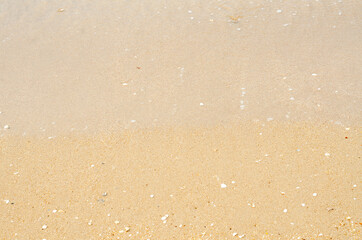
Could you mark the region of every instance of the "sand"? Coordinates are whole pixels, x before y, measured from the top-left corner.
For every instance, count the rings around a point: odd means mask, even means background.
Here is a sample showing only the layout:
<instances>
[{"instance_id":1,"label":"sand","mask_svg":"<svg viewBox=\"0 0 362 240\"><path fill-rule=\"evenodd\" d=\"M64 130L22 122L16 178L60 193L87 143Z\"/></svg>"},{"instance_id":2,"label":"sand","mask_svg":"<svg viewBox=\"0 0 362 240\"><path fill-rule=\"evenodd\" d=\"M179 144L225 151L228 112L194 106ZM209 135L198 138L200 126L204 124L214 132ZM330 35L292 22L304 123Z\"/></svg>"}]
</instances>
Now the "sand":
<instances>
[{"instance_id":1,"label":"sand","mask_svg":"<svg viewBox=\"0 0 362 240\"><path fill-rule=\"evenodd\" d=\"M17 137L1 139L1 196L5 201L0 204L1 218L1 238L6 239L216 239L235 239L239 237L247 239L357 239L361 236L360 167L360 129L352 128L348 130L335 125L258 123L249 123L244 125L209 128L161 128L149 130L130 130L120 134L88 136L65 136L52 139L43 138Z\"/></svg>"},{"instance_id":2,"label":"sand","mask_svg":"<svg viewBox=\"0 0 362 240\"><path fill-rule=\"evenodd\" d=\"M361 20L362 4L358 1L327 0L323 1L139 1L77 1L3 0L0 4L0 239L294 239L361 239L361 109L362 43Z\"/></svg>"}]
</instances>

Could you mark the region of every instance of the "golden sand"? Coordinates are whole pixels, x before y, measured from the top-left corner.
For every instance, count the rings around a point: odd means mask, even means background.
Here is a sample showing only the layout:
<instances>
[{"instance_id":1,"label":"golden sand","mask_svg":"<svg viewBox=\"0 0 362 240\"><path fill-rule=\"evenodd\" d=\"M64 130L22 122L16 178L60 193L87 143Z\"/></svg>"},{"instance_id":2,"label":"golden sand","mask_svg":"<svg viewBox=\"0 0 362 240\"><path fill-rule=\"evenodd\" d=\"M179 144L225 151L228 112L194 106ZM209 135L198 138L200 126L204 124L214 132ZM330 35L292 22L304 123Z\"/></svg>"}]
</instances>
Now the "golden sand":
<instances>
[{"instance_id":1,"label":"golden sand","mask_svg":"<svg viewBox=\"0 0 362 240\"><path fill-rule=\"evenodd\" d=\"M295 123L250 123L226 127L200 128L163 128L126 131L120 134L58 136L53 139L30 137L8 137L0 140L1 202L0 239L239 239L358 239L362 236L361 227L360 175L360 129L327 124Z\"/></svg>"}]
</instances>

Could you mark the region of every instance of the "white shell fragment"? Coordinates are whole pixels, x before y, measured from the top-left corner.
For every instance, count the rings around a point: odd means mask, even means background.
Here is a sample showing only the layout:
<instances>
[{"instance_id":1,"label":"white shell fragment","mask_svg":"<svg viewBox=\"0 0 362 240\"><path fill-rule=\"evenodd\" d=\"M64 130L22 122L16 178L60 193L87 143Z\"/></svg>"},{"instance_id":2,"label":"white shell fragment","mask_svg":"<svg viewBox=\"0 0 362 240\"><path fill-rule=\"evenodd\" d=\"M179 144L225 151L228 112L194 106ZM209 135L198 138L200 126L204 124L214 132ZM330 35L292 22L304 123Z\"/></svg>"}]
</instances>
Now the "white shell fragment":
<instances>
[{"instance_id":1,"label":"white shell fragment","mask_svg":"<svg viewBox=\"0 0 362 240\"><path fill-rule=\"evenodd\" d=\"M164 215L161 219L163 221L168 220L166 219L170 216L168 214Z\"/></svg>"}]
</instances>

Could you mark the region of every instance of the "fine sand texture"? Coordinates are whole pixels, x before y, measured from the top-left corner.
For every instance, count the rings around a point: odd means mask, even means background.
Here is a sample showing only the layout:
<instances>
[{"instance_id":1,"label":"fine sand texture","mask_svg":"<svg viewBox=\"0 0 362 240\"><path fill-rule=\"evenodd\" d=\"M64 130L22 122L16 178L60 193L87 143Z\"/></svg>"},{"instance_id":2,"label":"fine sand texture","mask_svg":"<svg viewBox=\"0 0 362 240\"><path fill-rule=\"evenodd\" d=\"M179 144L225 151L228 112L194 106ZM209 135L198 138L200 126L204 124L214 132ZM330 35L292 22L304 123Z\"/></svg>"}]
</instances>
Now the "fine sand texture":
<instances>
[{"instance_id":1,"label":"fine sand texture","mask_svg":"<svg viewBox=\"0 0 362 240\"><path fill-rule=\"evenodd\" d=\"M357 240L362 238L361 164L362 54L362 2L357 0L210 0L206 1L122 0L0 0L0 240L115 239L295 239Z\"/></svg>"},{"instance_id":2,"label":"fine sand texture","mask_svg":"<svg viewBox=\"0 0 362 240\"><path fill-rule=\"evenodd\" d=\"M257 123L249 123L244 125L208 128L166 128L147 130L130 130L121 134L101 135L89 137L75 136L58 137L52 140L26 137L12 137L0 140L1 199L0 210L2 214L0 225L2 239L243 239L361 239L361 180L359 129L353 128L347 130L336 125Z\"/></svg>"}]
</instances>

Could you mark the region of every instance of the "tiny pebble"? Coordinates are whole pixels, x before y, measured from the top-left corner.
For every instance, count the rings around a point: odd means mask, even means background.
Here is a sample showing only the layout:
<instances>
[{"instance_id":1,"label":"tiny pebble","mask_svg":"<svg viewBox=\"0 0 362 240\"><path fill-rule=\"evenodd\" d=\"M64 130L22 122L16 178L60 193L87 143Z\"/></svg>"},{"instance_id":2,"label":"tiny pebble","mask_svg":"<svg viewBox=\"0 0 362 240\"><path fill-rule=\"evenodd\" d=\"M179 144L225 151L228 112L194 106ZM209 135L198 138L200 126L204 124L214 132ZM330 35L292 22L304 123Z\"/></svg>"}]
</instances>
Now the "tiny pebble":
<instances>
[{"instance_id":1,"label":"tiny pebble","mask_svg":"<svg viewBox=\"0 0 362 240\"><path fill-rule=\"evenodd\" d=\"M317 195L317 193L313 193L313 196L316 197Z\"/></svg>"},{"instance_id":2,"label":"tiny pebble","mask_svg":"<svg viewBox=\"0 0 362 240\"><path fill-rule=\"evenodd\" d=\"M47 225L43 225L42 228L43 230L47 229Z\"/></svg>"},{"instance_id":3,"label":"tiny pebble","mask_svg":"<svg viewBox=\"0 0 362 240\"><path fill-rule=\"evenodd\" d=\"M283 211L284 213L288 213L286 212L289 210L285 209Z\"/></svg>"},{"instance_id":4,"label":"tiny pebble","mask_svg":"<svg viewBox=\"0 0 362 240\"><path fill-rule=\"evenodd\" d=\"M160 219L163 221L164 221L170 216L167 214L165 215Z\"/></svg>"},{"instance_id":5,"label":"tiny pebble","mask_svg":"<svg viewBox=\"0 0 362 240\"><path fill-rule=\"evenodd\" d=\"M228 186L226 184L222 183L221 186L221 188L226 188Z\"/></svg>"},{"instance_id":6,"label":"tiny pebble","mask_svg":"<svg viewBox=\"0 0 362 240\"><path fill-rule=\"evenodd\" d=\"M10 126L9 125L5 125L4 128L5 129L10 129Z\"/></svg>"}]
</instances>

